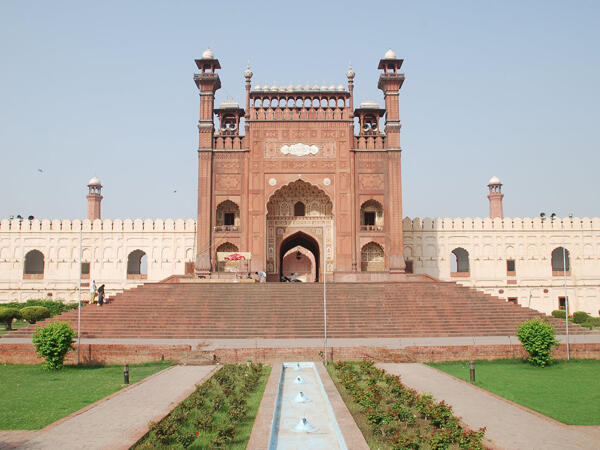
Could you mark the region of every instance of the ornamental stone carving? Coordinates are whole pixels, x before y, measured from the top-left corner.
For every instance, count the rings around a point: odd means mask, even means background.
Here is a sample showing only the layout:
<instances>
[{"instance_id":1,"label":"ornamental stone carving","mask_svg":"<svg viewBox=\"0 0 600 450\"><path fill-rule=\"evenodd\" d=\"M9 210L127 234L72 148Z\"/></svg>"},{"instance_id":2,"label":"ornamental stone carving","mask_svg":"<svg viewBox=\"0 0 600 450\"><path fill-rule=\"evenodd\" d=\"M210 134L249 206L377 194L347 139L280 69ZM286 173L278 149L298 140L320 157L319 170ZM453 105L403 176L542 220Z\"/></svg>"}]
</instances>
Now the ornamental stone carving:
<instances>
[{"instance_id":1,"label":"ornamental stone carving","mask_svg":"<svg viewBox=\"0 0 600 450\"><path fill-rule=\"evenodd\" d=\"M297 144L284 145L280 148L280 152L285 155L304 156L317 154L319 152L319 148L315 145L310 145L299 143L295 143Z\"/></svg>"}]
</instances>

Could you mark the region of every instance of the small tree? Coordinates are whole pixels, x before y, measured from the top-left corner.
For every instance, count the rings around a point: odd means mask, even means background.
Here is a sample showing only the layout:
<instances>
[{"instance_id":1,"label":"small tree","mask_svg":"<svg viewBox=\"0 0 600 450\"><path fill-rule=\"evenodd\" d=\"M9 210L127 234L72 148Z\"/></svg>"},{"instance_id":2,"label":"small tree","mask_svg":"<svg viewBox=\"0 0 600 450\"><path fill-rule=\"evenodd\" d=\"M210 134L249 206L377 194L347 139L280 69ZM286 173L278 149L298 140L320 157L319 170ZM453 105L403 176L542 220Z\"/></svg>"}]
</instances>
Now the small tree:
<instances>
[{"instance_id":1,"label":"small tree","mask_svg":"<svg viewBox=\"0 0 600 450\"><path fill-rule=\"evenodd\" d=\"M32 324L50 317L50 312L47 307L39 306L29 306L21 309L20 312L22 318Z\"/></svg>"},{"instance_id":2,"label":"small tree","mask_svg":"<svg viewBox=\"0 0 600 450\"><path fill-rule=\"evenodd\" d=\"M67 352L74 348L72 344L73 339L76 335L68 323L64 322L53 322L42 328L39 328L33 335L32 339L37 354L46 359L45 368L51 370L62 370L64 358Z\"/></svg>"},{"instance_id":3,"label":"small tree","mask_svg":"<svg viewBox=\"0 0 600 450\"><path fill-rule=\"evenodd\" d=\"M518 326L517 335L524 348L528 352L529 356L528 360L531 364L544 367L552 362L551 353L552 348L559 343L555 336L554 326L537 318L523 322Z\"/></svg>"},{"instance_id":4,"label":"small tree","mask_svg":"<svg viewBox=\"0 0 600 450\"><path fill-rule=\"evenodd\" d=\"M12 325L13 319L17 319L21 318L20 311L16 308L0 308L0 322L5 324L7 330L12 330Z\"/></svg>"}]
</instances>

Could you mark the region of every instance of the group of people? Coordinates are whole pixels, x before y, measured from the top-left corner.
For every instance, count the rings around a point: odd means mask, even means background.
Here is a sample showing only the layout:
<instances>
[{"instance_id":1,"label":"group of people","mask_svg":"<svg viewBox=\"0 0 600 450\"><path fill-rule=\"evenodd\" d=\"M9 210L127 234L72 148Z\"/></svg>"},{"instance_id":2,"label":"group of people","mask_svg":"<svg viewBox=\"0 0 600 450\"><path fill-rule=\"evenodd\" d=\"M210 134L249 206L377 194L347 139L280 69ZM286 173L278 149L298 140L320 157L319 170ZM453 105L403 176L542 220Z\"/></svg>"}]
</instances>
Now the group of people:
<instances>
[{"instance_id":1,"label":"group of people","mask_svg":"<svg viewBox=\"0 0 600 450\"><path fill-rule=\"evenodd\" d=\"M283 282L301 282L301 280L297 278L297 274L293 272L294 273L291 273L289 277L283 276L282 275L280 281ZM266 282L267 274L263 271L256 271L255 274L257 277L259 282L262 283ZM250 274L251 273L248 273L247 278L252 278Z\"/></svg>"},{"instance_id":2,"label":"group of people","mask_svg":"<svg viewBox=\"0 0 600 450\"><path fill-rule=\"evenodd\" d=\"M97 304L99 308L108 301L105 296L105 285L103 284L97 288L96 287L95 279L91 281L93 282L90 285L90 304L95 304L97 296Z\"/></svg>"}]
</instances>

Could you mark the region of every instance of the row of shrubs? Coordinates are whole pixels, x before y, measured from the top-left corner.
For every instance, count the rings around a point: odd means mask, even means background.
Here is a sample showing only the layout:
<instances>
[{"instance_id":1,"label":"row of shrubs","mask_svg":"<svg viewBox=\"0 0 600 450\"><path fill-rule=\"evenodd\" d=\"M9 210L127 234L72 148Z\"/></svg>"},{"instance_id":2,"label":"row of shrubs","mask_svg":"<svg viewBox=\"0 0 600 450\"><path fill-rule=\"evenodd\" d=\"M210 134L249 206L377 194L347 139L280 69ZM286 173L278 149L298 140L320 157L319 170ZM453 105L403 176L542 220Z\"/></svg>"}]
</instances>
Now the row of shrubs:
<instances>
[{"instance_id":1,"label":"row of shrubs","mask_svg":"<svg viewBox=\"0 0 600 450\"><path fill-rule=\"evenodd\" d=\"M394 449L418 449L422 448L433 449L459 448L466 449L484 449L483 440L485 428L475 431L464 428L453 414L451 407L444 402L436 402L430 394L418 394L416 390L406 387L397 376L386 374L383 370L376 368L371 361L358 362L337 362L334 366L335 376L354 402L358 405L368 424L374 438L383 446Z\"/></svg>"},{"instance_id":2,"label":"row of shrubs","mask_svg":"<svg viewBox=\"0 0 600 450\"><path fill-rule=\"evenodd\" d=\"M196 387L196 391L180 404L164 419L157 423L150 423L150 431L142 441L132 448L137 449L178 448L230 448L238 439L237 433L240 423L256 411L249 411L247 399L250 395L257 390L261 381L268 373L268 368L259 363L245 365L225 365L206 382Z\"/></svg>"},{"instance_id":3,"label":"row of shrubs","mask_svg":"<svg viewBox=\"0 0 600 450\"><path fill-rule=\"evenodd\" d=\"M4 324L7 330L11 330L13 320L24 320L32 324L45 319L62 313L77 308L77 304L68 304L61 301L37 299L33 299L24 303L14 302L2 304L0 307L0 323Z\"/></svg>"},{"instance_id":4,"label":"row of shrubs","mask_svg":"<svg viewBox=\"0 0 600 450\"><path fill-rule=\"evenodd\" d=\"M569 318L569 321L573 323L578 324L584 327L589 328L600 327L600 318L593 317L586 312L582 311L575 311L572 317ZM565 310L555 310L550 314L556 318L565 319Z\"/></svg>"}]
</instances>

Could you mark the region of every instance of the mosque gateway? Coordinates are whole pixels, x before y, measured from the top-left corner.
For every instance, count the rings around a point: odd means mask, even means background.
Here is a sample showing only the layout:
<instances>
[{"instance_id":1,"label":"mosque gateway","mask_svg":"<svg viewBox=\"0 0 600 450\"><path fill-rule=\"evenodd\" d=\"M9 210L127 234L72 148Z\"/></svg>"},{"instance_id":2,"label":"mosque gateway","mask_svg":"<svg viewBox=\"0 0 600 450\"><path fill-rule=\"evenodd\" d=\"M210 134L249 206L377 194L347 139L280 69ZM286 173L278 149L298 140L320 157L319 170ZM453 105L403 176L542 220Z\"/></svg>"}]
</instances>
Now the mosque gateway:
<instances>
[{"instance_id":1,"label":"mosque gateway","mask_svg":"<svg viewBox=\"0 0 600 450\"><path fill-rule=\"evenodd\" d=\"M102 184L95 176L88 184L88 211L86 220L47 220L10 218L0 221L0 301L45 297L76 300L80 280L85 291L91 280L102 281L110 295L148 281L159 281L177 274L208 281L241 280L250 272L264 271L270 283L295 273L302 282L341 282L402 281L429 277L454 281L547 313L564 305L567 295L571 311L582 310L597 316L600 305L600 218L503 218L501 180L494 176L488 183L489 218L403 219L402 200L399 94L405 77L400 71L403 61L390 49L378 63L381 104L371 101L354 105L354 71L348 68L345 84L270 86L253 85L250 67L244 71L246 97L243 106L231 100L215 105L215 92L221 88L219 61L209 49L196 62L198 73L194 75L200 102L198 161L198 214L196 219L110 220L101 218Z\"/></svg>"}]
</instances>

